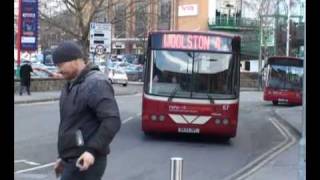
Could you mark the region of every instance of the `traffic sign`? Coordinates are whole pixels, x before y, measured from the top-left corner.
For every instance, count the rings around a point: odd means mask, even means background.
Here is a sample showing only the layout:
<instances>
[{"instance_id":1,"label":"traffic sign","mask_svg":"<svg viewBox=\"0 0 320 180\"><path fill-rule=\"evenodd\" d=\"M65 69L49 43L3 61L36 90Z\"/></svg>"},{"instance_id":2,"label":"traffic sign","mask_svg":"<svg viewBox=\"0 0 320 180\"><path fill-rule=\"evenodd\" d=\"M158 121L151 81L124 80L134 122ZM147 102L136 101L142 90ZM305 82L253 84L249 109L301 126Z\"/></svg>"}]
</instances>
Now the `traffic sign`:
<instances>
[{"instance_id":1,"label":"traffic sign","mask_svg":"<svg viewBox=\"0 0 320 180\"><path fill-rule=\"evenodd\" d=\"M104 50L103 53L107 52L110 53L111 51L111 24L103 23L98 23L92 22L94 23L90 23L90 52L92 53L96 52L96 48L99 44L98 50L102 45ZM101 51L100 49L99 52Z\"/></svg>"},{"instance_id":2,"label":"traffic sign","mask_svg":"<svg viewBox=\"0 0 320 180\"><path fill-rule=\"evenodd\" d=\"M101 55L105 53L105 47L104 46L99 44L99 45L96 46L95 51L96 54Z\"/></svg>"}]
</instances>

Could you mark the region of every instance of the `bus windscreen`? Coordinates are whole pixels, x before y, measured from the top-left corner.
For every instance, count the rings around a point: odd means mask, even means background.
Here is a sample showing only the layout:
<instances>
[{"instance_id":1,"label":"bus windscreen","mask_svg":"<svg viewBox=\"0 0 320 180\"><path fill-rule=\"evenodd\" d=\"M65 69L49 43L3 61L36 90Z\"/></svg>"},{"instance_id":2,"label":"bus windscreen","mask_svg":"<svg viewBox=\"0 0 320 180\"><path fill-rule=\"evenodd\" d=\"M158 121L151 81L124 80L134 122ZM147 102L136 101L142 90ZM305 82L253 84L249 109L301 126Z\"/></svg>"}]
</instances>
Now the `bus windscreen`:
<instances>
[{"instance_id":1,"label":"bus windscreen","mask_svg":"<svg viewBox=\"0 0 320 180\"><path fill-rule=\"evenodd\" d=\"M302 88L303 72L303 68L301 67L292 66L276 65L270 65L270 74L268 83L268 87L270 87L276 89L284 89L297 90L301 90Z\"/></svg>"},{"instance_id":2,"label":"bus windscreen","mask_svg":"<svg viewBox=\"0 0 320 180\"><path fill-rule=\"evenodd\" d=\"M149 89L149 94L164 96L172 96L185 98L208 99L208 96L219 99L220 98L230 98L234 97L233 87L232 84L235 71L232 61L232 54L213 53L203 52L195 52L164 50L153 50L152 53L153 58L152 71L153 73Z\"/></svg>"}]
</instances>

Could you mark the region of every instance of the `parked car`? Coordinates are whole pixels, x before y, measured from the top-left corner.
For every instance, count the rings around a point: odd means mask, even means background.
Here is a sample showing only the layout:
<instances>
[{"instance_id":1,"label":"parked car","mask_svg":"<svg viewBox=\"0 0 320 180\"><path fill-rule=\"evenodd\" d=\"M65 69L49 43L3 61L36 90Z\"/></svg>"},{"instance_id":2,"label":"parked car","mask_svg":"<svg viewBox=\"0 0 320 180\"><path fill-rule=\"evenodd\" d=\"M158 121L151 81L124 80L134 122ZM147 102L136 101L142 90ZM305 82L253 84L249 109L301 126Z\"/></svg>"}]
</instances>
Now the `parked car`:
<instances>
[{"instance_id":1,"label":"parked car","mask_svg":"<svg viewBox=\"0 0 320 180\"><path fill-rule=\"evenodd\" d=\"M110 57L112 58L107 59L107 61L114 62L123 61L119 58L115 57Z\"/></svg>"},{"instance_id":2,"label":"parked car","mask_svg":"<svg viewBox=\"0 0 320 180\"><path fill-rule=\"evenodd\" d=\"M122 84L123 86L127 86L128 82L128 77L126 73L124 68L125 66L125 64L121 62L108 62L106 66L105 71L104 71L111 83Z\"/></svg>"},{"instance_id":3,"label":"parked car","mask_svg":"<svg viewBox=\"0 0 320 180\"><path fill-rule=\"evenodd\" d=\"M125 54L123 55L122 56L122 61L128 63L137 65L141 65L144 64L144 55L138 54Z\"/></svg>"},{"instance_id":4,"label":"parked car","mask_svg":"<svg viewBox=\"0 0 320 180\"><path fill-rule=\"evenodd\" d=\"M143 66L131 64L130 64L125 67L125 71L127 75L129 80L134 81L143 81Z\"/></svg>"},{"instance_id":5,"label":"parked car","mask_svg":"<svg viewBox=\"0 0 320 180\"><path fill-rule=\"evenodd\" d=\"M111 83L114 84L114 83L117 84L122 84L123 86L127 86L128 82L128 78L126 72L124 70L120 69L109 69L108 73L108 77Z\"/></svg>"}]
</instances>

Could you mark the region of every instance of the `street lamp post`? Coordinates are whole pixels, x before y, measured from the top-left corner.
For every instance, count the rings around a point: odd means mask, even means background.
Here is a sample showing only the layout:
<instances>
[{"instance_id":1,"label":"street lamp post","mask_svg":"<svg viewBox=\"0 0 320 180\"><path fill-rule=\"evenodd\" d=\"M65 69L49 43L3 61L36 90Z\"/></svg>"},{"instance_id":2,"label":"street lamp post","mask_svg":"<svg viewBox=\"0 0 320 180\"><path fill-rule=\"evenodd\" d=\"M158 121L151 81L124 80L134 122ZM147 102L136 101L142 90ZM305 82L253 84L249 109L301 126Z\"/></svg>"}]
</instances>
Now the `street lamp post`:
<instances>
[{"instance_id":1,"label":"street lamp post","mask_svg":"<svg viewBox=\"0 0 320 180\"><path fill-rule=\"evenodd\" d=\"M287 25L287 33L286 48L286 56L287 56L291 55L289 54L290 44L290 19L291 13L290 11L291 7L290 2L291 4L291 0L288 0L288 10Z\"/></svg>"},{"instance_id":2,"label":"street lamp post","mask_svg":"<svg viewBox=\"0 0 320 180\"><path fill-rule=\"evenodd\" d=\"M259 55L258 70L258 79L259 77L258 81L259 85L258 83L258 90L260 91L262 88L261 74L262 64L262 52L263 48L262 50L263 36L263 17L261 14L260 19L260 40L259 51L260 49Z\"/></svg>"},{"instance_id":3,"label":"street lamp post","mask_svg":"<svg viewBox=\"0 0 320 180\"><path fill-rule=\"evenodd\" d=\"M303 104L302 123L302 136L299 143L300 144L299 155L299 173L298 171L299 176L299 180L306 180L306 138L306 73L306 53L304 53L303 68L304 66L303 73L303 96L302 94L303 100ZM306 27L304 24L304 52L306 52ZM306 14L304 11L304 18Z\"/></svg>"}]
</instances>

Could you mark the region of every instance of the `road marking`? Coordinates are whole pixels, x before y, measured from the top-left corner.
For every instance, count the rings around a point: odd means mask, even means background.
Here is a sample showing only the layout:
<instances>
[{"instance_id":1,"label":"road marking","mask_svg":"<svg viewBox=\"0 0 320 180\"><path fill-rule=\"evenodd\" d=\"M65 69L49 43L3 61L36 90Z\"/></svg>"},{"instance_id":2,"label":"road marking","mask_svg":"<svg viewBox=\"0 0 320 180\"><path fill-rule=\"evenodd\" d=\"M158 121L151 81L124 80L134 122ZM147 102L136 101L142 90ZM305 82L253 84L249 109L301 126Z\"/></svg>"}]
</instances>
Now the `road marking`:
<instances>
[{"instance_id":1,"label":"road marking","mask_svg":"<svg viewBox=\"0 0 320 180\"><path fill-rule=\"evenodd\" d=\"M124 124L134 119L135 118L139 117L140 115L141 117L141 113L137 113L135 117L133 116L129 117L123 121L122 120L122 124Z\"/></svg>"},{"instance_id":2,"label":"road marking","mask_svg":"<svg viewBox=\"0 0 320 180\"><path fill-rule=\"evenodd\" d=\"M119 97L131 97L136 96L140 94L140 95L143 93L134 92L136 93L131 94L117 95L114 96L121 98Z\"/></svg>"},{"instance_id":3,"label":"road marking","mask_svg":"<svg viewBox=\"0 0 320 180\"><path fill-rule=\"evenodd\" d=\"M15 178L17 177L25 179L34 179L32 180L37 179L48 179L48 175L44 174L17 174L16 173Z\"/></svg>"},{"instance_id":4,"label":"road marking","mask_svg":"<svg viewBox=\"0 0 320 180\"><path fill-rule=\"evenodd\" d=\"M33 161L21 160L15 160L14 163L23 163L31 165L35 165L36 166L40 165L40 163L32 162Z\"/></svg>"},{"instance_id":5,"label":"road marking","mask_svg":"<svg viewBox=\"0 0 320 180\"><path fill-rule=\"evenodd\" d=\"M15 174L18 174L32 171L48 167L52 166L56 163L55 162L51 162L53 163L50 163L39 166L32 168L30 168L22 170L16 171Z\"/></svg>"},{"instance_id":6,"label":"road marking","mask_svg":"<svg viewBox=\"0 0 320 180\"><path fill-rule=\"evenodd\" d=\"M17 106L29 106L38 105L42 105L53 104L58 102L58 100L52 100L52 101L38 102L27 103L15 104Z\"/></svg>"},{"instance_id":7,"label":"road marking","mask_svg":"<svg viewBox=\"0 0 320 180\"><path fill-rule=\"evenodd\" d=\"M289 130L276 120L272 118L269 118L269 119L273 125L277 128L280 133L284 136L285 140L283 141L279 144L249 163L238 171L230 176L229 175L226 179L225 177L224 180L243 180L247 178L269 162L282 152L286 150L294 144L295 144L297 140L289 131L287 131Z\"/></svg>"},{"instance_id":8,"label":"road marking","mask_svg":"<svg viewBox=\"0 0 320 180\"><path fill-rule=\"evenodd\" d=\"M132 115L131 117L127 118L126 120L122 121L122 124L124 124L133 119Z\"/></svg>"}]
</instances>

